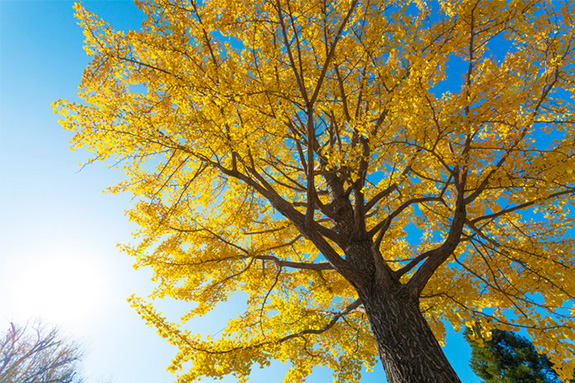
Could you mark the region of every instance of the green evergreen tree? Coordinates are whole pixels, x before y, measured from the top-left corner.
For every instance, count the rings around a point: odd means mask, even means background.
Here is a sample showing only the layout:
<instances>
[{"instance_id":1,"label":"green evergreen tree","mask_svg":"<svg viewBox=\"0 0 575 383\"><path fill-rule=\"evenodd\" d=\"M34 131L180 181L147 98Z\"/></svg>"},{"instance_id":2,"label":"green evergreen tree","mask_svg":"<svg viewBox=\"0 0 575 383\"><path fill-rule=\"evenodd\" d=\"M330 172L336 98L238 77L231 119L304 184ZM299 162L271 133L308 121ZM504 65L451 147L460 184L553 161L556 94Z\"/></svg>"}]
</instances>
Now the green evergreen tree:
<instances>
[{"instance_id":1,"label":"green evergreen tree","mask_svg":"<svg viewBox=\"0 0 575 383\"><path fill-rule=\"evenodd\" d=\"M513 332L498 330L492 330L492 340L482 342L483 346L471 337L471 330L467 328L464 334L466 339L472 348L472 354L470 362L470 366L476 375L481 378L483 383L562 383L553 369L553 365L545 354L540 354L529 340Z\"/></svg>"}]
</instances>

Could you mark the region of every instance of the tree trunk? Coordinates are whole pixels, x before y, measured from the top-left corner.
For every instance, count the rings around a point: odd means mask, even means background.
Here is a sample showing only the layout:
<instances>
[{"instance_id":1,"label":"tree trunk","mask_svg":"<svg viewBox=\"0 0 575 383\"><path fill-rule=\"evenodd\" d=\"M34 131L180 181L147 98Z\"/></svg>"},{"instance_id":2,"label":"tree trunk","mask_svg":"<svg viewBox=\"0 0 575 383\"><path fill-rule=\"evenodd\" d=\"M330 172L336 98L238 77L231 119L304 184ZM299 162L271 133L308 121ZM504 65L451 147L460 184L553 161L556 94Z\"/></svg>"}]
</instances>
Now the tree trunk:
<instances>
[{"instance_id":1,"label":"tree trunk","mask_svg":"<svg viewBox=\"0 0 575 383\"><path fill-rule=\"evenodd\" d=\"M418 299L402 294L400 288L395 293L383 288L373 288L368 292L360 293L373 332L378 345L381 360L389 383L462 383L448 361L430 328L420 311Z\"/></svg>"}]
</instances>

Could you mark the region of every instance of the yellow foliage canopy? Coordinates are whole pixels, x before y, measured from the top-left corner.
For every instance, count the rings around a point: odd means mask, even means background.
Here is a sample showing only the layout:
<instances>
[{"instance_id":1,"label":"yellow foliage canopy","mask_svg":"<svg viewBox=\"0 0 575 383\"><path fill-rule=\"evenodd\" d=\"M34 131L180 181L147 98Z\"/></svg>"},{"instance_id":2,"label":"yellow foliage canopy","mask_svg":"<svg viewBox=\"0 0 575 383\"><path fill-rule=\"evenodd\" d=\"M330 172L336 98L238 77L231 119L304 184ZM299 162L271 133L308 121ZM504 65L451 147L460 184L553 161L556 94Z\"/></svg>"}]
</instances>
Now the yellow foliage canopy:
<instances>
[{"instance_id":1,"label":"yellow foliage canopy","mask_svg":"<svg viewBox=\"0 0 575 383\"><path fill-rule=\"evenodd\" d=\"M575 192L574 33L572 1L561 5L543 1L391 1L339 1L155 0L136 3L148 17L139 31L119 32L80 5L75 8L86 35L86 51L92 58L80 86L81 104L60 100L55 106L65 128L75 132L72 146L89 148L98 160L118 159L127 179L111 191L128 191L139 198L129 217L140 226L138 245L124 249L138 258L137 267L152 266L158 286L152 298L169 297L193 303L182 322L203 315L238 291L247 293L247 311L231 321L217 338L197 336L166 320L141 298L132 298L133 307L180 351L169 370L182 370L179 382L232 374L245 381L253 364L268 365L271 359L292 363L285 382L301 382L316 365L333 368L337 381L357 380L362 365L373 366L379 353L358 293L377 282L377 286L399 286L420 301L420 308L439 340L443 337L442 321L449 321L457 328L481 319L484 328L526 329L564 376L572 376L575 332L573 301L575 294L572 198ZM368 251L356 252L356 243L366 243Z\"/></svg>"}]
</instances>

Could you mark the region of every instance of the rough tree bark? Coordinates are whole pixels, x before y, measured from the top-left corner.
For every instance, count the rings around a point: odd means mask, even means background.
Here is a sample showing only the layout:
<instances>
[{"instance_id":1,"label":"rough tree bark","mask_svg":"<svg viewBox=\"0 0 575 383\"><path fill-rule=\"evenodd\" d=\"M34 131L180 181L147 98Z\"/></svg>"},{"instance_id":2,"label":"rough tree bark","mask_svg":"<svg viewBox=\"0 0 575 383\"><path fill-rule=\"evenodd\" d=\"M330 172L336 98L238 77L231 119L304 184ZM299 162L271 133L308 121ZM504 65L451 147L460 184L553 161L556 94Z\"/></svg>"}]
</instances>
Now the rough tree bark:
<instances>
[{"instance_id":1,"label":"rough tree bark","mask_svg":"<svg viewBox=\"0 0 575 383\"><path fill-rule=\"evenodd\" d=\"M401 284L387 267L377 267L375 257L366 256L372 254L374 244L368 239L357 241L346 249L347 257L362 277L363 281L355 286L369 320L371 328L378 346L381 361L389 383L462 383L444 354L436 338L420 310L418 291L405 284Z\"/></svg>"},{"instance_id":2,"label":"rough tree bark","mask_svg":"<svg viewBox=\"0 0 575 383\"><path fill-rule=\"evenodd\" d=\"M448 361L430 328L420 311L418 300L404 294L401 288L394 292L374 287L368 292L362 293L361 297L373 332L378 345L381 360L389 383L462 383Z\"/></svg>"}]
</instances>

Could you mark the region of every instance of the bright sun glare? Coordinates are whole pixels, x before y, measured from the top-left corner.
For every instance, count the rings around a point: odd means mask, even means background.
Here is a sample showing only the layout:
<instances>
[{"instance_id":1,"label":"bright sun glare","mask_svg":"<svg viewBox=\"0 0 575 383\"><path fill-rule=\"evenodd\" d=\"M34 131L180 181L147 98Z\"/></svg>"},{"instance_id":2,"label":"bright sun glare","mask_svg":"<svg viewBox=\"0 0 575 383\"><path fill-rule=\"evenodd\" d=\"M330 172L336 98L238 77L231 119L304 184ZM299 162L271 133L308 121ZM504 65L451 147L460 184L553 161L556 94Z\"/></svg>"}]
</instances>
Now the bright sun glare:
<instances>
[{"instance_id":1,"label":"bright sun glare","mask_svg":"<svg viewBox=\"0 0 575 383\"><path fill-rule=\"evenodd\" d=\"M32 318L37 317L53 323L71 325L77 325L93 316L103 305L107 286L106 275L103 265L94 257L90 257L80 254L74 254L68 251L52 251L47 253L30 256L15 261L12 270L10 285L12 291L11 298L14 311L20 317Z\"/></svg>"}]
</instances>

